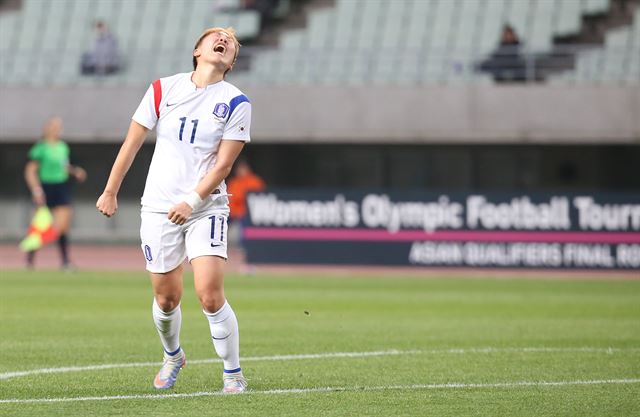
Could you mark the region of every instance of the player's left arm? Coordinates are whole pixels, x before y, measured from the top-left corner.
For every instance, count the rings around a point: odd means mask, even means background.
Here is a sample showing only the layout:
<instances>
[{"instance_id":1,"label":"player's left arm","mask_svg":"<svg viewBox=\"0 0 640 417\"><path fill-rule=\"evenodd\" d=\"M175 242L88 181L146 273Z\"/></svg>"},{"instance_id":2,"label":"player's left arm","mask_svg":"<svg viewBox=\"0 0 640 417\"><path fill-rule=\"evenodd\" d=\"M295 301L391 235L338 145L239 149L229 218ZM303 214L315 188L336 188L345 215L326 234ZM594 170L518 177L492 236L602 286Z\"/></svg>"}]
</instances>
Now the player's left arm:
<instances>
[{"instance_id":1,"label":"player's left arm","mask_svg":"<svg viewBox=\"0 0 640 417\"><path fill-rule=\"evenodd\" d=\"M68 160L70 156L70 150L67 144L63 142L64 147L67 155L67 160L66 169L67 173L77 181L81 183L86 180L87 174L85 170L81 167L76 165L72 165Z\"/></svg>"},{"instance_id":2,"label":"player's left arm","mask_svg":"<svg viewBox=\"0 0 640 417\"><path fill-rule=\"evenodd\" d=\"M169 220L176 224L184 224L192 213L193 209L202 203L203 199L211 194L230 173L234 163L242 150L245 142L240 140L228 140L222 139L221 143L219 147L215 165L203 178L198 184L195 189L188 197L186 201L177 204L171 208L168 214Z\"/></svg>"}]
</instances>

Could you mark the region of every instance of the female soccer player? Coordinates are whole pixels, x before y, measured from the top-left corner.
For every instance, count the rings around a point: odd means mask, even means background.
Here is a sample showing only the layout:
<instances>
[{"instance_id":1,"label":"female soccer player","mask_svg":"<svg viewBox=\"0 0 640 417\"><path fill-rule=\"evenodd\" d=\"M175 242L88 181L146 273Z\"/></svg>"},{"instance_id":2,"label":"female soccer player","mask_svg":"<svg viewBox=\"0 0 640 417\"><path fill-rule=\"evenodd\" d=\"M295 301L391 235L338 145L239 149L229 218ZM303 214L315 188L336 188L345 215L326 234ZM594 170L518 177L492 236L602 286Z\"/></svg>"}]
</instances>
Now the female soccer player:
<instances>
[{"instance_id":1,"label":"female soccer player","mask_svg":"<svg viewBox=\"0 0 640 417\"><path fill-rule=\"evenodd\" d=\"M196 42L193 52L193 72L179 74L153 81L134 115L126 137L112 168L105 190L96 203L98 210L109 218L117 211L117 195L123 179L149 130L156 127L157 139L141 202L141 247L150 273L154 296L152 313L164 350L164 362L154 381L155 389L167 389L172 387L180 370L187 363L179 339L181 323L180 303L183 290L183 262L186 256L193 267L195 289L210 327L214 348L223 361L223 393L240 393L245 391L247 384L240 367L238 323L234 312L225 298L223 283L224 266L227 256L227 220L229 212L225 179L246 142L250 141L251 106L246 95L223 79L236 61L240 45L232 28L212 28L205 31Z\"/></svg>"},{"instance_id":2,"label":"female soccer player","mask_svg":"<svg viewBox=\"0 0 640 417\"><path fill-rule=\"evenodd\" d=\"M28 155L29 160L25 167L25 179L31 193L33 202L37 206L47 205L52 211L53 219L53 225L58 237L58 242L63 270L71 267L68 250L68 233L73 213L71 205L71 186L68 180L70 176L82 183L86 178L86 172L82 167L69 165L69 157L70 153L68 145L60 139L63 126L62 120L58 117L53 117L48 120L45 125L42 139L31 148ZM33 268L36 250L27 252L27 268Z\"/></svg>"}]
</instances>

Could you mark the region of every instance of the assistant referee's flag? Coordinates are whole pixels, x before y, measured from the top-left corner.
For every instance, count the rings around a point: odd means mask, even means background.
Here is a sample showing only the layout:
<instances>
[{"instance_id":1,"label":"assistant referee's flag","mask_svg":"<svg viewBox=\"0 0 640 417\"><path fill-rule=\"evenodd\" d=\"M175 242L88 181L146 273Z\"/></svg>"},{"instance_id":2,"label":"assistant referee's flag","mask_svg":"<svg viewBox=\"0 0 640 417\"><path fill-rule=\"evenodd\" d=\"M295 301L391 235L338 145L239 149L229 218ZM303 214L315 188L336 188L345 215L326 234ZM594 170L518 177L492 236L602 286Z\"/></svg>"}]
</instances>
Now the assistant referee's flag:
<instances>
[{"instance_id":1,"label":"assistant referee's flag","mask_svg":"<svg viewBox=\"0 0 640 417\"><path fill-rule=\"evenodd\" d=\"M39 249L49 243L54 241L58 238L58 234L53 225L53 217L50 211L45 205L37 209L32 219L26 236L20 243L20 249L25 252L29 252Z\"/></svg>"}]
</instances>

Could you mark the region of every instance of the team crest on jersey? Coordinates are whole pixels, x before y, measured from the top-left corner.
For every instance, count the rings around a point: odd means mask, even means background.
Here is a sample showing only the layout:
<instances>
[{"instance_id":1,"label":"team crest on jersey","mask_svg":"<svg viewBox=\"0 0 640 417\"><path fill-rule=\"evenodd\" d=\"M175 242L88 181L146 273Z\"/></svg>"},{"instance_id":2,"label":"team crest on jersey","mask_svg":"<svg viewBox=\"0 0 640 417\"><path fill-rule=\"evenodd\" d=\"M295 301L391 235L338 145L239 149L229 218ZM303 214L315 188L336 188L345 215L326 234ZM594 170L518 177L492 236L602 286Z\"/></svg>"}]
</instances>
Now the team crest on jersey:
<instances>
[{"instance_id":1,"label":"team crest on jersey","mask_svg":"<svg viewBox=\"0 0 640 417\"><path fill-rule=\"evenodd\" d=\"M227 115L229 111L229 106L225 103L217 103L214 108L213 114L217 117L220 118L225 118Z\"/></svg>"}]
</instances>

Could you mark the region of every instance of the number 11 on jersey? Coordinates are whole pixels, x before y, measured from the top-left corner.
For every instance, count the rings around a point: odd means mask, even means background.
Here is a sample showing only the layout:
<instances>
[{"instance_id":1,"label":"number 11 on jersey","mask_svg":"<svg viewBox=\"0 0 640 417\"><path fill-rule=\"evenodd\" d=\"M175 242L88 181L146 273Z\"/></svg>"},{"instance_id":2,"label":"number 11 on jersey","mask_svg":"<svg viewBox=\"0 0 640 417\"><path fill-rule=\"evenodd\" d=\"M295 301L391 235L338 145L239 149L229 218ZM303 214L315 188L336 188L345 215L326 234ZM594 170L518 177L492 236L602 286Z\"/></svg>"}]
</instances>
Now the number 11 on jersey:
<instances>
[{"instance_id":1,"label":"number 11 on jersey","mask_svg":"<svg viewBox=\"0 0 640 417\"><path fill-rule=\"evenodd\" d=\"M193 144L194 142L199 119L194 119L190 121L193 125L191 134L190 143ZM181 125L179 135L179 140L182 141L182 139L184 128L186 123L187 117L182 117L178 120L181 120Z\"/></svg>"}]
</instances>

